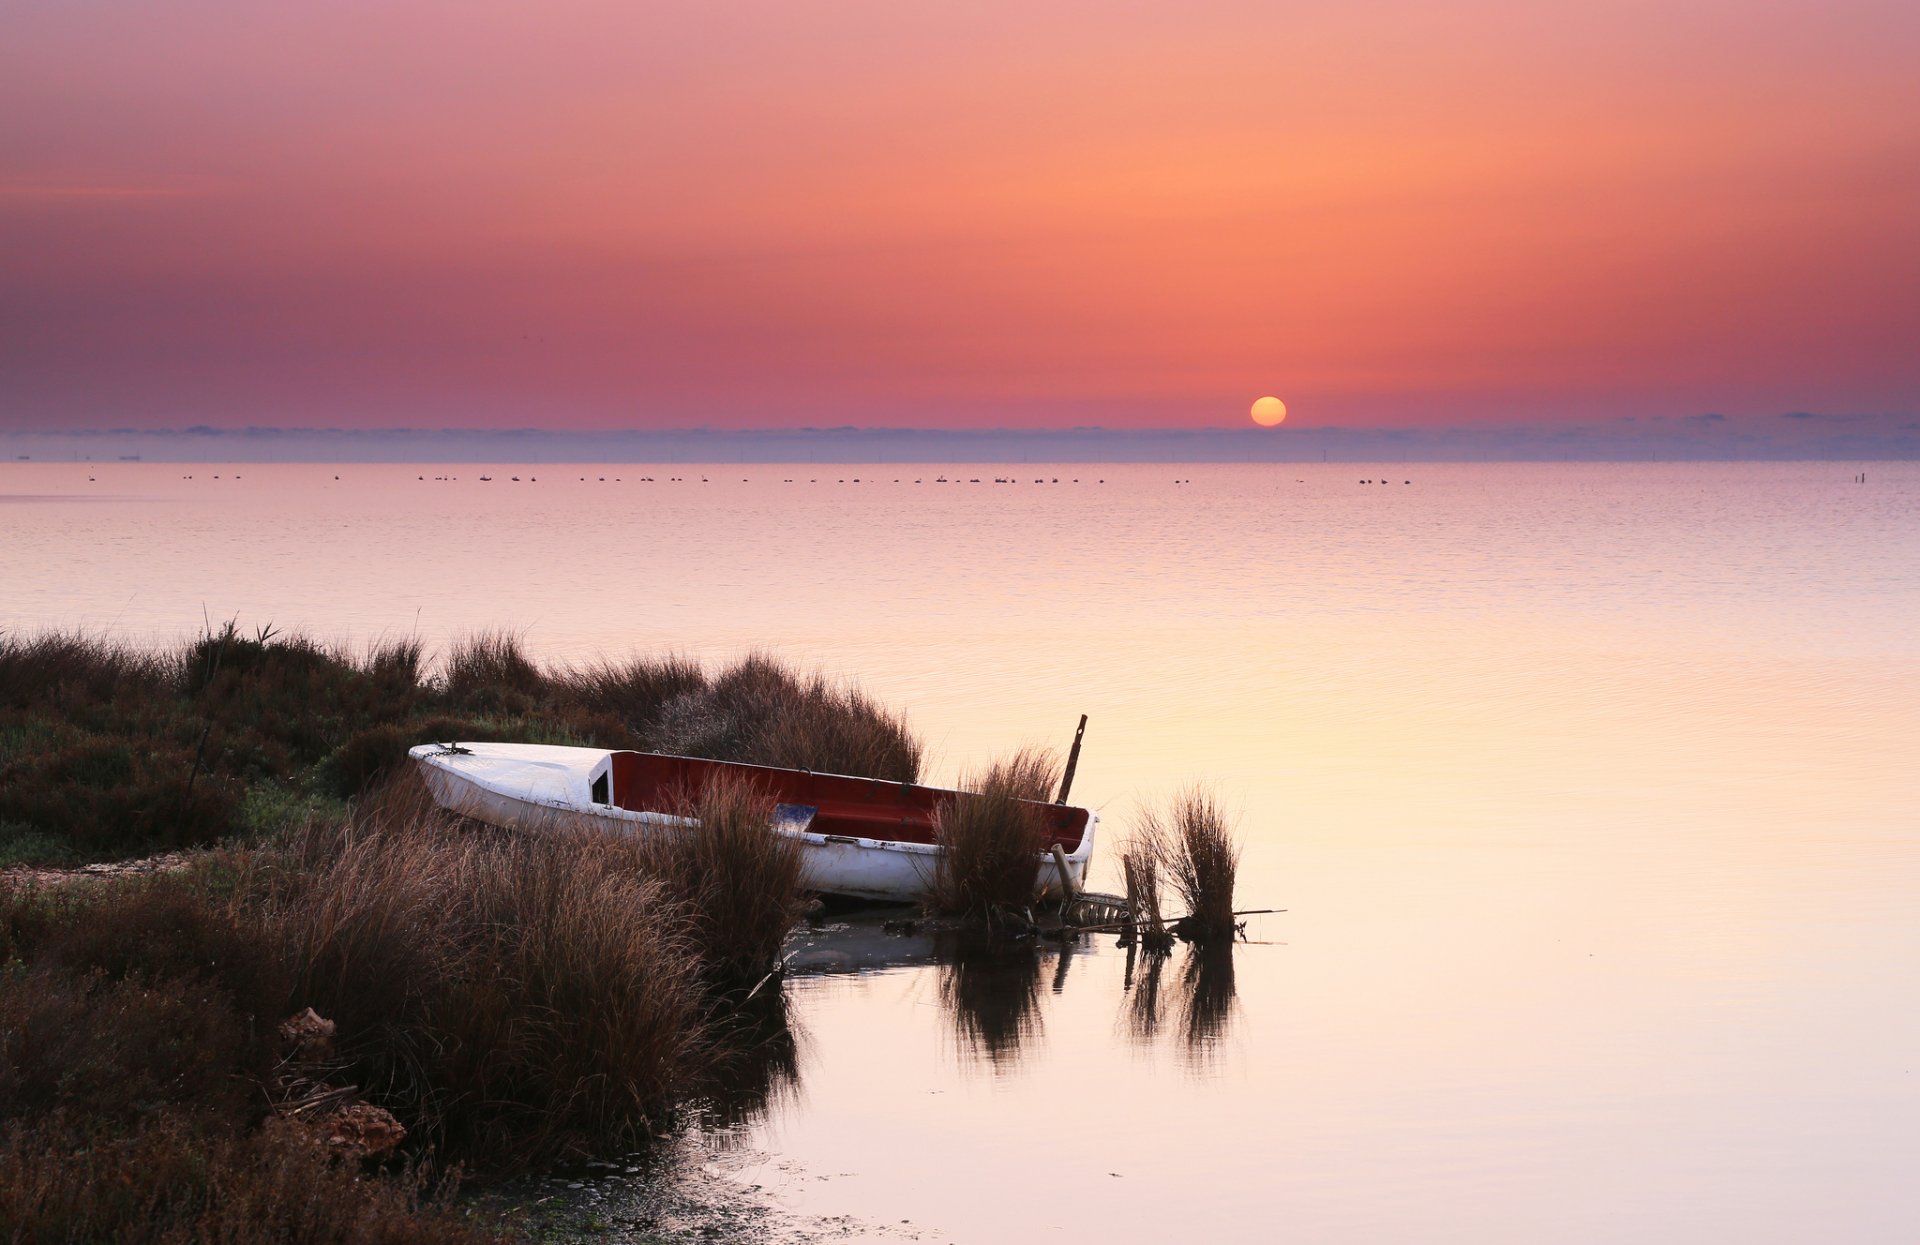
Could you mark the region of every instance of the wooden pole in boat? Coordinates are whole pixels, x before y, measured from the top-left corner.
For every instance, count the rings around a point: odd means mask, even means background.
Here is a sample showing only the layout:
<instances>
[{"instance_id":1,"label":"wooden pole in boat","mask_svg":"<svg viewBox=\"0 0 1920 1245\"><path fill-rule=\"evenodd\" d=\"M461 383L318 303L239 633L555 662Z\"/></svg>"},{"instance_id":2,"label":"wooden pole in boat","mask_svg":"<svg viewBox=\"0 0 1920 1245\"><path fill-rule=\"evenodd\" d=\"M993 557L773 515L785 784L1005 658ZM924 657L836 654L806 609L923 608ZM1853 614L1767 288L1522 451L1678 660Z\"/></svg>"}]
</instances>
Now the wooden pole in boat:
<instances>
[{"instance_id":1,"label":"wooden pole in boat","mask_svg":"<svg viewBox=\"0 0 1920 1245\"><path fill-rule=\"evenodd\" d=\"M1060 793L1056 803L1062 805L1066 804L1074 777L1088 719L1087 714L1082 713L1080 720L1064 771Z\"/></svg>"},{"instance_id":2,"label":"wooden pole in boat","mask_svg":"<svg viewBox=\"0 0 1920 1245\"><path fill-rule=\"evenodd\" d=\"M1057 842L1051 845L1051 856L1056 868L1062 892L1062 911L1077 898L1078 891L1071 873L1067 857L1062 845Z\"/></svg>"}]
</instances>

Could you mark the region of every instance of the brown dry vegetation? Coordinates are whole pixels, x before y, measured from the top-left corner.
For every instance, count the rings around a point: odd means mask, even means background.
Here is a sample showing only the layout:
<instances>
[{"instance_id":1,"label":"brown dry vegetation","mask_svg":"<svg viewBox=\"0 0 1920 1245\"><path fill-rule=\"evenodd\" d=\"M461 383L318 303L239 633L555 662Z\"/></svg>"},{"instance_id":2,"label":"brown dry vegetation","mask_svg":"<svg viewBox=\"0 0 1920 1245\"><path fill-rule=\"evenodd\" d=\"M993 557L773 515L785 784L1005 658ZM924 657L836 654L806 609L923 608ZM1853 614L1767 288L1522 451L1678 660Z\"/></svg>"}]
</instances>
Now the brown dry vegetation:
<instances>
[{"instance_id":1,"label":"brown dry vegetation","mask_svg":"<svg viewBox=\"0 0 1920 1245\"><path fill-rule=\"evenodd\" d=\"M261 853L242 877L243 893L282 955L291 988L284 1007L310 1006L338 1024L342 1073L444 1154L488 1170L522 1168L562 1158L634 1148L667 1113L701 1054L701 998L688 923L658 881L634 869L622 842L601 836L562 839L449 826L443 819L375 817L342 827L314 826L294 836L284 853Z\"/></svg>"},{"instance_id":2,"label":"brown dry vegetation","mask_svg":"<svg viewBox=\"0 0 1920 1245\"><path fill-rule=\"evenodd\" d=\"M7 1240L31 1245L110 1241L130 1245L189 1245L196 1242L278 1242L287 1245L477 1245L509 1239L501 1231L473 1222L441 1197L423 1200L418 1182L403 1175L368 1177L309 1130L275 1121L249 1134L212 1129L177 1110L155 1113L124 1134L96 1134L55 1125L9 1125L0 1135L0 1222Z\"/></svg>"},{"instance_id":3,"label":"brown dry vegetation","mask_svg":"<svg viewBox=\"0 0 1920 1245\"><path fill-rule=\"evenodd\" d=\"M1240 848L1216 799L1207 790L1197 787L1178 794L1165 809L1145 808L1141 814L1135 843L1143 844L1159 875L1185 905L1187 915L1175 924L1177 931L1192 941L1231 940L1235 932L1233 897Z\"/></svg>"},{"instance_id":4,"label":"brown dry vegetation","mask_svg":"<svg viewBox=\"0 0 1920 1245\"><path fill-rule=\"evenodd\" d=\"M642 1149L685 1109L716 1101L717 1074L757 1073L729 1109L748 1114L791 1077L794 1045L778 1008L740 1009L713 992L698 902L723 912L746 903L710 874L700 895L687 899L623 838L589 834L519 835L455 823L404 794L372 800L346 824L313 823L268 846L205 856L184 872L35 888L0 882L0 1223L6 1240L124 1239L467 1240L485 1236L443 1206L420 1202L414 1170L450 1189L451 1170L503 1176L562 1160ZM295 1097L338 1088L351 1100L390 1111L406 1128L405 1168L381 1175L285 1116ZM332 1023L321 1056L298 1053L278 1022L311 1008ZM797 868L771 908L795 911ZM720 801L750 802L721 791L705 796L703 812L724 816ZM128 1160L144 1168L116 1184L101 1174ZM341 1201L316 1210L297 1196L303 1187Z\"/></svg>"},{"instance_id":5,"label":"brown dry vegetation","mask_svg":"<svg viewBox=\"0 0 1920 1245\"><path fill-rule=\"evenodd\" d=\"M236 860L205 860L187 873L68 885L45 891L0 884L0 1177L0 1235L14 1241L476 1241L497 1239L441 1204L421 1202L418 1182L404 1173L369 1174L312 1128L271 1116L271 1092L280 1058L274 1024L292 991L284 960L260 914L238 900Z\"/></svg>"},{"instance_id":6,"label":"brown dry vegetation","mask_svg":"<svg viewBox=\"0 0 1920 1245\"><path fill-rule=\"evenodd\" d=\"M172 653L151 654L78 635L0 638L0 863L112 858L159 847L226 842L179 871L36 886L22 874L0 876L0 1239L480 1241L491 1234L420 1194L425 1175L444 1196L459 1169L485 1177L641 1147L689 1110L748 1116L791 1083L797 1053L777 988L756 993L799 909L797 847L769 829L765 796L726 784L687 796L703 833L649 841L568 831L524 836L456 822L434 808L403 763L407 746L430 739L471 738L668 748L728 759L916 779L922 749L902 722L857 692L755 655L711 676L683 657L545 670L504 632L463 640L434 675L417 641L390 642L357 654L268 630L246 636L230 625ZM355 1112L391 1112L401 1155L373 1169L294 1109L337 1096ZM322 1055L291 1051L279 1023L310 1008L333 1024Z\"/></svg>"},{"instance_id":7,"label":"brown dry vegetation","mask_svg":"<svg viewBox=\"0 0 1920 1245\"><path fill-rule=\"evenodd\" d=\"M1031 903L1044 843L1040 805L1050 798L1058 768L1052 753L1028 747L961 781L963 791L939 806L935 815L935 838L944 851L937 857L928 906L941 913L989 918L998 913L1024 908Z\"/></svg>"},{"instance_id":8,"label":"brown dry vegetation","mask_svg":"<svg viewBox=\"0 0 1920 1245\"><path fill-rule=\"evenodd\" d=\"M581 667L543 667L511 632L485 632L453 644L436 673L418 639L387 640L360 653L266 627L249 636L230 623L172 652L147 652L84 634L0 635L0 862L69 864L268 835L317 814L338 818L346 802L402 767L408 746L429 740L470 739L625 747L916 782L924 750L904 721L853 688L794 670L767 655L753 654L711 675L687 658L672 655Z\"/></svg>"},{"instance_id":9,"label":"brown dry vegetation","mask_svg":"<svg viewBox=\"0 0 1920 1245\"><path fill-rule=\"evenodd\" d=\"M710 981L723 987L751 986L776 967L784 938L802 914L801 849L797 840L772 828L773 800L749 781L723 775L682 797L676 812L699 822L698 830L667 832L618 840L618 846L639 873L660 880L665 896L683 910L694 947Z\"/></svg>"}]
</instances>

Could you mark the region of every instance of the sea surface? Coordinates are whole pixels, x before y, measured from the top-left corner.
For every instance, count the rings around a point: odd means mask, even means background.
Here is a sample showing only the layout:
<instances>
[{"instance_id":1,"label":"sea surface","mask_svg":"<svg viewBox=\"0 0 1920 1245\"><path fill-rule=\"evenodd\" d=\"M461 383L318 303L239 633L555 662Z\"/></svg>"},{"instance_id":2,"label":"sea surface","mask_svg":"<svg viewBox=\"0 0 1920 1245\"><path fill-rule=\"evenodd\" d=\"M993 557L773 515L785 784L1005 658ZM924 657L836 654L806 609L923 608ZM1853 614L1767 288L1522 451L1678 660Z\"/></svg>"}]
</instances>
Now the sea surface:
<instances>
[{"instance_id":1,"label":"sea surface","mask_svg":"<svg viewBox=\"0 0 1920 1245\"><path fill-rule=\"evenodd\" d=\"M946 781L1022 743L1067 744L1080 712L1091 716L1074 796L1100 810L1103 870L1141 808L1204 782L1233 813L1244 842L1241 905L1287 911L1253 918L1230 957L1132 961L1107 938L980 965L901 939L787 983L798 1072L768 1100L700 1138L724 1179L839 1240L1175 1242L1197 1238L1318 1242L1917 1241L1920 1226L1920 464L313 466L20 463L0 465L0 629L73 628L170 643L231 617L353 643L511 627L545 658L576 661L670 648L717 660L761 648L854 680L907 713L932 745L931 779Z\"/></svg>"}]
</instances>

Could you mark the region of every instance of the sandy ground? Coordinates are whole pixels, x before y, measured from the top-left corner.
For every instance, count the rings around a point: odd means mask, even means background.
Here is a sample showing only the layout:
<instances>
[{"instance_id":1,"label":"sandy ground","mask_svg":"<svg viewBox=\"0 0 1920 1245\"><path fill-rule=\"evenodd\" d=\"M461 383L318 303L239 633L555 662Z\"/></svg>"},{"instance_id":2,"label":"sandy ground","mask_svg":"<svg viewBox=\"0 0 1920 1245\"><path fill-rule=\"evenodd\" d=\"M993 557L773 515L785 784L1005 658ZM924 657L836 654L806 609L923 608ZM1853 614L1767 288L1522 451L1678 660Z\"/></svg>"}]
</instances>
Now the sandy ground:
<instances>
[{"instance_id":1,"label":"sandy ground","mask_svg":"<svg viewBox=\"0 0 1920 1245\"><path fill-rule=\"evenodd\" d=\"M31 866L16 866L0 869L0 881L17 884L41 886L61 884L77 880L138 876L183 868L191 859L190 854L174 852L133 860L92 864L71 868L55 868Z\"/></svg>"}]
</instances>

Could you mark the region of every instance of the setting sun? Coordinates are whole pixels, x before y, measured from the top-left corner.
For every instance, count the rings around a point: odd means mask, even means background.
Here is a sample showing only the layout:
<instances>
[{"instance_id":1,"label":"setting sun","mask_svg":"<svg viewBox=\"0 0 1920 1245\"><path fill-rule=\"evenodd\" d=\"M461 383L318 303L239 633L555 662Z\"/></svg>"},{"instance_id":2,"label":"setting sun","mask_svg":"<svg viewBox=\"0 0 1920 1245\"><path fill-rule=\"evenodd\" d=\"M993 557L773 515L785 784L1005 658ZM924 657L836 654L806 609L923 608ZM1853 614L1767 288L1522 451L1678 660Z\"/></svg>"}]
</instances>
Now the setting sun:
<instances>
[{"instance_id":1,"label":"setting sun","mask_svg":"<svg viewBox=\"0 0 1920 1245\"><path fill-rule=\"evenodd\" d=\"M1250 412L1252 420L1263 427L1273 427L1283 423L1288 412L1285 403L1275 396L1263 396L1253 402Z\"/></svg>"}]
</instances>

